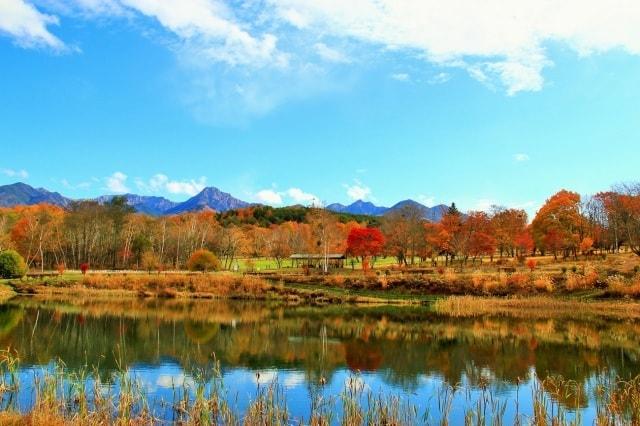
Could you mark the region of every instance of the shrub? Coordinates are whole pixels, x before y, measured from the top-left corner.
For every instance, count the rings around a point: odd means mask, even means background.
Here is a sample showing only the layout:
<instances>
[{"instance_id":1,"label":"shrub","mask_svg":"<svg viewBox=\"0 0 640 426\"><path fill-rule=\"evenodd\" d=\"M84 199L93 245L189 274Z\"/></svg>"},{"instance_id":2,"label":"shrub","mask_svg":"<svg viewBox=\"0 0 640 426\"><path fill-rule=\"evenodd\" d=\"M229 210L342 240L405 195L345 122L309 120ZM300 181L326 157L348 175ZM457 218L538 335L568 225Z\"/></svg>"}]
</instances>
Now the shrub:
<instances>
[{"instance_id":1,"label":"shrub","mask_svg":"<svg viewBox=\"0 0 640 426\"><path fill-rule=\"evenodd\" d=\"M85 275L89 269L89 264L85 262L85 263L80 264L80 269L82 274Z\"/></svg>"},{"instance_id":2,"label":"shrub","mask_svg":"<svg viewBox=\"0 0 640 426\"><path fill-rule=\"evenodd\" d=\"M336 274L338 275L333 275L329 276L327 280L330 284L335 285L340 287L344 286L345 281L345 277L342 275Z\"/></svg>"},{"instance_id":3,"label":"shrub","mask_svg":"<svg viewBox=\"0 0 640 426\"><path fill-rule=\"evenodd\" d=\"M26 264L23 258L20 254L13 250L7 250L0 252L0 278L21 278L26 274L27 268Z\"/></svg>"},{"instance_id":4,"label":"shrub","mask_svg":"<svg viewBox=\"0 0 640 426\"><path fill-rule=\"evenodd\" d=\"M458 276L454 270L450 268L447 268L443 273L443 278L446 283L450 285L455 284L458 280Z\"/></svg>"},{"instance_id":5,"label":"shrub","mask_svg":"<svg viewBox=\"0 0 640 426\"><path fill-rule=\"evenodd\" d=\"M532 272L534 271L537 265L537 263L535 259L529 259L526 263L526 265L530 270Z\"/></svg>"},{"instance_id":6,"label":"shrub","mask_svg":"<svg viewBox=\"0 0 640 426\"><path fill-rule=\"evenodd\" d=\"M518 289L522 289L526 287L528 283L529 278L527 275L520 273L515 273L508 276L507 281L507 285L514 288Z\"/></svg>"},{"instance_id":7,"label":"shrub","mask_svg":"<svg viewBox=\"0 0 640 426\"><path fill-rule=\"evenodd\" d=\"M388 280L386 277L379 277L377 281L382 289L386 289L388 286L389 285Z\"/></svg>"},{"instance_id":8,"label":"shrub","mask_svg":"<svg viewBox=\"0 0 640 426\"><path fill-rule=\"evenodd\" d=\"M161 263L159 259L156 254L151 251L147 251L142 254L141 260L141 264L142 268L149 272L149 273L155 270L159 270Z\"/></svg>"},{"instance_id":9,"label":"shrub","mask_svg":"<svg viewBox=\"0 0 640 426\"><path fill-rule=\"evenodd\" d=\"M622 276L618 274L615 274L608 277L607 276L606 282L608 287L613 290L617 290L622 289L627 286L627 281L624 276Z\"/></svg>"},{"instance_id":10,"label":"shrub","mask_svg":"<svg viewBox=\"0 0 640 426\"><path fill-rule=\"evenodd\" d=\"M197 271L206 272L211 270L216 271L221 268L221 264L217 257L211 252L205 249L201 249L194 252L189 259L187 263L188 269L192 271Z\"/></svg>"},{"instance_id":11,"label":"shrub","mask_svg":"<svg viewBox=\"0 0 640 426\"><path fill-rule=\"evenodd\" d=\"M597 282L599 277L597 272L590 267L584 274L578 274L574 272L568 274L566 280L566 288L571 291L576 290L583 290L590 289L594 288Z\"/></svg>"},{"instance_id":12,"label":"shrub","mask_svg":"<svg viewBox=\"0 0 640 426\"><path fill-rule=\"evenodd\" d=\"M553 281L550 276L546 275L541 275L539 276L538 276L534 279L533 284L536 289L540 291L544 291L549 293L553 292L554 288Z\"/></svg>"}]
</instances>

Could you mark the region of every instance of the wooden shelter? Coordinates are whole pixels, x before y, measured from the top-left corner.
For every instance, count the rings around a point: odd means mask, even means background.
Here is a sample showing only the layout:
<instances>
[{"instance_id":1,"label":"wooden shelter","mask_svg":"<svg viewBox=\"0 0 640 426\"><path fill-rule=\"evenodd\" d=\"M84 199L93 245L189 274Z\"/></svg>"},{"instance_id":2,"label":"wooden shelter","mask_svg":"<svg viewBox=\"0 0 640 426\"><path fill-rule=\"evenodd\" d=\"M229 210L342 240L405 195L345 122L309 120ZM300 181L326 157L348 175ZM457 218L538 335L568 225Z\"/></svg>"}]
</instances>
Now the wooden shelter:
<instances>
[{"instance_id":1,"label":"wooden shelter","mask_svg":"<svg viewBox=\"0 0 640 426\"><path fill-rule=\"evenodd\" d=\"M321 268L324 263L325 255L321 254L292 254L290 257L292 264L296 267ZM344 254L331 253L326 255L327 262L329 268L337 269L338 268L343 268L346 257Z\"/></svg>"}]
</instances>

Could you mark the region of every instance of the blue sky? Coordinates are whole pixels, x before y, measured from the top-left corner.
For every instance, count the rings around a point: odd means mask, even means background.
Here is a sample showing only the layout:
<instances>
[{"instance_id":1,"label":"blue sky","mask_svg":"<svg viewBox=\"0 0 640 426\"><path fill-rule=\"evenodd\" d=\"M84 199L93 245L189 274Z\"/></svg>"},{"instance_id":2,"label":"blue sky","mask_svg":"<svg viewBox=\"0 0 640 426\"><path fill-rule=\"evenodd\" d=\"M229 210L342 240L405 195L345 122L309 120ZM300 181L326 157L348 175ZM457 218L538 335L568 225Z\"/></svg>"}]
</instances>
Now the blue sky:
<instances>
[{"instance_id":1,"label":"blue sky","mask_svg":"<svg viewBox=\"0 0 640 426\"><path fill-rule=\"evenodd\" d=\"M356 0L352 2L284 0L155 0L0 0L0 184L22 181L77 197L127 191L184 200L206 185L214 185L242 199L280 205L315 200L347 203L360 197L385 206L410 197L428 204L457 202L463 209L483 209L494 203L534 210L552 193L564 187L587 195L623 181L637 180L640 147L640 5L629 0L555 2L520 0L511 3L431 0Z\"/></svg>"}]
</instances>

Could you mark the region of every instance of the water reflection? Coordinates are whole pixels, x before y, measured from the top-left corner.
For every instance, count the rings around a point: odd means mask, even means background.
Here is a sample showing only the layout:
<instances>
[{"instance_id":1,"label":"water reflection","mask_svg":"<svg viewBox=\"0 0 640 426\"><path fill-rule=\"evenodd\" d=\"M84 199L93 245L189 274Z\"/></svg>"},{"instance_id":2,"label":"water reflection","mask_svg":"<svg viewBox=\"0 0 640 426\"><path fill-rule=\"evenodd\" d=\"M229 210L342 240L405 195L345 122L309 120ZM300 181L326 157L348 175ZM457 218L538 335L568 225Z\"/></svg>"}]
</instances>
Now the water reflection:
<instances>
[{"instance_id":1,"label":"water reflection","mask_svg":"<svg viewBox=\"0 0 640 426\"><path fill-rule=\"evenodd\" d=\"M25 371L60 358L70 371L97 365L102 379L106 383L119 365L129 366L156 397L169 396L173 388L188 385L194 371L219 359L225 378L231 380L230 391L241 396L251 395L258 381L264 383L276 379L289 390L290 403L304 405L317 383L327 383L326 392L340 392L352 372L358 372L372 389L409 395L420 405L433 386L463 384L477 388L489 381L497 394L512 395L518 383L526 382L534 370L541 376L560 375L574 380L584 389L597 373L606 369L624 377L640 375L640 326L632 321L580 320L567 318L529 319L501 317L453 318L434 313L427 307L368 307L336 306L320 308L287 306L277 304L222 301L131 300L119 301L14 299L0 306L0 347L17 349ZM559 401L569 407L588 407L589 401L586 389L578 399ZM557 389L547 389L550 393L567 394Z\"/></svg>"}]
</instances>

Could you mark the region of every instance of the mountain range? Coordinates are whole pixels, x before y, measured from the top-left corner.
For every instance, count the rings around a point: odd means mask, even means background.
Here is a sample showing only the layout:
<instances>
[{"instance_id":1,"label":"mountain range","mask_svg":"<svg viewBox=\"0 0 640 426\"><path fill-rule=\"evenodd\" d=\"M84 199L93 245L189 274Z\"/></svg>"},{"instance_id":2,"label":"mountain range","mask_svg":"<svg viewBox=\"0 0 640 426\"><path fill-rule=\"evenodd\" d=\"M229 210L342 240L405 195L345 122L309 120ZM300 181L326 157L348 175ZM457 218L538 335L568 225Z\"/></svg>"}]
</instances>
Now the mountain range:
<instances>
[{"instance_id":1,"label":"mountain range","mask_svg":"<svg viewBox=\"0 0 640 426\"><path fill-rule=\"evenodd\" d=\"M413 200L409 199L401 201L390 207L383 207L374 205L373 203L360 200L348 205L344 205L337 203L328 205L327 209L335 212L374 216L381 216L406 207L413 207L422 212L422 216L426 219L435 222L439 222L444 214L447 212L449 207L445 205L437 205L432 207L428 207Z\"/></svg>"},{"instance_id":2,"label":"mountain range","mask_svg":"<svg viewBox=\"0 0 640 426\"><path fill-rule=\"evenodd\" d=\"M214 187L206 187L198 194L183 202L175 202L159 196L146 196L134 194L123 194L129 205L139 212L155 216L177 214L194 211L211 210L222 212L247 207L252 204L236 198ZM56 192L49 191L43 188L34 188L22 182L0 186L0 207L12 207L18 205L32 205L42 203L47 203L66 208L75 200L63 196ZM377 206L370 202L359 200L347 205L336 203L328 205L326 209L339 213L345 213L361 215L380 216L407 206L413 206L421 211L424 218L433 221L439 221L449 208L443 204L432 207L425 206L413 200L404 200L390 207ZM92 200L102 204L114 199L115 195L103 195Z\"/></svg>"}]
</instances>

